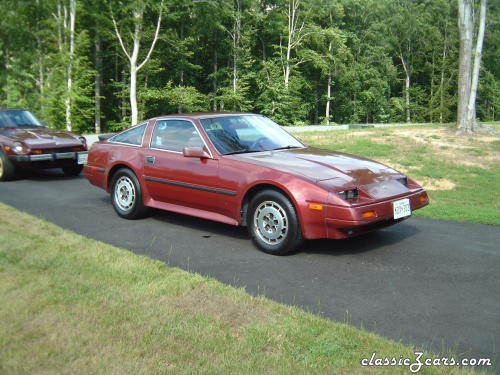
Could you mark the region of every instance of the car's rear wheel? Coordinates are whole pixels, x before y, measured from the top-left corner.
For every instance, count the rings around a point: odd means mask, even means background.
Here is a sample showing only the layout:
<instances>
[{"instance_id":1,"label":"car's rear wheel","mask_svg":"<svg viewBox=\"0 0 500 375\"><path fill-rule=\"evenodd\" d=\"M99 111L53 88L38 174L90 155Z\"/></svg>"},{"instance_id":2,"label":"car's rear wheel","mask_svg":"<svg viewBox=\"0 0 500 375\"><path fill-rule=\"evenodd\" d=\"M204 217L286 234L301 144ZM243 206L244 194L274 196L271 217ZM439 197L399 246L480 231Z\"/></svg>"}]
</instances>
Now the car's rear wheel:
<instances>
[{"instance_id":1,"label":"car's rear wheel","mask_svg":"<svg viewBox=\"0 0 500 375\"><path fill-rule=\"evenodd\" d=\"M294 207L288 198L278 191L272 190L265 190L256 194L250 202L247 214L248 231L255 245L264 252L275 255L284 255L294 252L303 243L303 239L300 224Z\"/></svg>"},{"instance_id":2,"label":"car's rear wheel","mask_svg":"<svg viewBox=\"0 0 500 375\"><path fill-rule=\"evenodd\" d=\"M144 217L149 211L147 207L143 205L141 188L138 180L135 174L130 169L122 168L117 171L112 177L111 190L111 196L114 209L120 217L127 219L136 219Z\"/></svg>"},{"instance_id":3,"label":"car's rear wheel","mask_svg":"<svg viewBox=\"0 0 500 375\"><path fill-rule=\"evenodd\" d=\"M83 169L83 165L74 164L74 165L62 167L63 173L67 176L75 176L79 175L82 171Z\"/></svg>"},{"instance_id":4,"label":"car's rear wheel","mask_svg":"<svg viewBox=\"0 0 500 375\"><path fill-rule=\"evenodd\" d=\"M7 156L4 152L0 150L0 181L7 181L13 179L15 176L15 168L14 166Z\"/></svg>"}]
</instances>

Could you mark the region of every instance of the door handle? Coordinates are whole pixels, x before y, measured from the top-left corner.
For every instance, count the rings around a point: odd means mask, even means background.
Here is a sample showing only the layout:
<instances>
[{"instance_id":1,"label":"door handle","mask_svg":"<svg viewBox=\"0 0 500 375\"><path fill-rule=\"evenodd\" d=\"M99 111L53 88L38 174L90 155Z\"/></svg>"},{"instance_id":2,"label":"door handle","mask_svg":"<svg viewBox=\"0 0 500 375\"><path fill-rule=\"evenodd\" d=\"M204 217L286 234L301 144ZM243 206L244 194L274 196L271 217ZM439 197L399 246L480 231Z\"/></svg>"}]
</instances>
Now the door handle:
<instances>
[{"instance_id":1,"label":"door handle","mask_svg":"<svg viewBox=\"0 0 500 375\"><path fill-rule=\"evenodd\" d=\"M145 158L146 164L154 164L155 162L155 157L153 156L146 156L146 160Z\"/></svg>"}]
</instances>

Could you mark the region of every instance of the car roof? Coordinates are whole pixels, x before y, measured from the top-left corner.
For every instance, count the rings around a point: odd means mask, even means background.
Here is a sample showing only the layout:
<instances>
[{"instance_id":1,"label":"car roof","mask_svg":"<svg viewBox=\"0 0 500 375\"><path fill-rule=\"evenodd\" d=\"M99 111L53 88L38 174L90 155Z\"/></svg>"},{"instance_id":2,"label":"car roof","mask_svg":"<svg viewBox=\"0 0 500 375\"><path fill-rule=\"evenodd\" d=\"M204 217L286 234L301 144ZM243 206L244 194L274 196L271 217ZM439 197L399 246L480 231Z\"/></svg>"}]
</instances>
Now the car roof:
<instances>
[{"instance_id":1,"label":"car roof","mask_svg":"<svg viewBox=\"0 0 500 375\"><path fill-rule=\"evenodd\" d=\"M209 118L220 117L224 117L238 115L259 115L254 113L231 112L197 112L195 113L170 114L168 115L158 116L151 119L175 118L198 119Z\"/></svg>"}]
</instances>

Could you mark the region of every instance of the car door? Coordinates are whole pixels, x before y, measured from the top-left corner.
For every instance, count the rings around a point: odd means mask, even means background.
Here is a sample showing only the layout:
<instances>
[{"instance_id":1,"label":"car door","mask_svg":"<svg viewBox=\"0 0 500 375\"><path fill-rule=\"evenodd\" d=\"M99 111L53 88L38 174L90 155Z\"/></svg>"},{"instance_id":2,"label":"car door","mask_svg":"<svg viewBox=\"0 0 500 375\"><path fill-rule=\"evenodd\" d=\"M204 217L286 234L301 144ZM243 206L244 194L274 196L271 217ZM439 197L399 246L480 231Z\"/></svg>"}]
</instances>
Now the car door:
<instances>
[{"instance_id":1,"label":"car door","mask_svg":"<svg viewBox=\"0 0 500 375\"><path fill-rule=\"evenodd\" d=\"M218 212L218 196L221 190L217 188L218 172L218 160L211 158L184 157L183 152L184 147L207 147L201 137L195 125L192 121L184 119L167 119L156 121L152 134L149 147L144 150L144 177L147 188L152 198L158 201L210 211Z\"/></svg>"}]
</instances>

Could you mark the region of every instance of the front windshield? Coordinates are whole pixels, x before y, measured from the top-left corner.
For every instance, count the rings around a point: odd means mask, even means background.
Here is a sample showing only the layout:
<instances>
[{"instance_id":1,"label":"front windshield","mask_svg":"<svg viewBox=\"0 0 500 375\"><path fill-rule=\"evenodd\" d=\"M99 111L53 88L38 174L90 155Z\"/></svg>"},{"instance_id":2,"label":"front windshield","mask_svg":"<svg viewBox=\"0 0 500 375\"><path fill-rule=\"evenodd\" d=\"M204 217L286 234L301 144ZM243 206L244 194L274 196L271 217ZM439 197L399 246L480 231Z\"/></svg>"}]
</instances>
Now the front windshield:
<instances>
[{"instance_id":1,"label":"front windshield","mask_svg":"<svg viewBox=\"0 0 500 375\"><path fill-rule=\"evenodd\" d=\"M24 126L29 127L42 126L41 122L29 111L25 110L0 110L0 127L22 127Z\"/></svg>"},{"instance_id":2,"label":"front windshield","mask_svg":"<svg viewBox=\"0 0 500 375\"><path fill-rule=\"evenodd\" d=\"M233 115L202 119L200 121L205 131L213 144L221 154L228 154L263 151L293 148L301 148L305 146L275 123L266 117L258 115Z\"/></svg>"}]
</instances>

